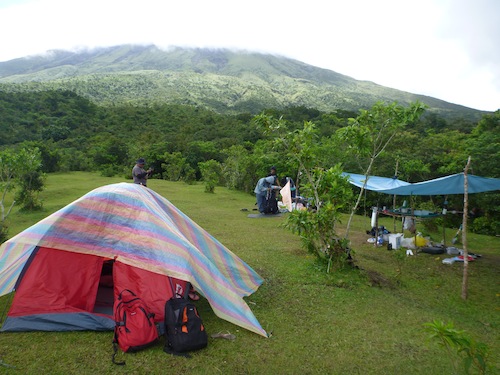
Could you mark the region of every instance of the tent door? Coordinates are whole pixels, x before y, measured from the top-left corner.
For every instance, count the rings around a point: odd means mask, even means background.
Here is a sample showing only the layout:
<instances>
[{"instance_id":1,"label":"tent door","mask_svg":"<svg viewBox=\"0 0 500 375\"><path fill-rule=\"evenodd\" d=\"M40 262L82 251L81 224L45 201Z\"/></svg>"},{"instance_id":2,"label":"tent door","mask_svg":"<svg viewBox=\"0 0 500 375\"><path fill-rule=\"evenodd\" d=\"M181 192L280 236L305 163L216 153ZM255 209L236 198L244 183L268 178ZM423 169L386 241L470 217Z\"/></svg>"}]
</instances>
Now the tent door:
<instances>
[{"instance_id":1,"label":"tent door","mask_svg":"<svg viewBox=\"0 0 500 375\"><path fill-rule=\"evenodd\" d=\"M93 312L102 314L113 315L114 294L113 273L114 260L105 260L102 265L98 288L94 307Z\"/></svg>"}]
</instances>

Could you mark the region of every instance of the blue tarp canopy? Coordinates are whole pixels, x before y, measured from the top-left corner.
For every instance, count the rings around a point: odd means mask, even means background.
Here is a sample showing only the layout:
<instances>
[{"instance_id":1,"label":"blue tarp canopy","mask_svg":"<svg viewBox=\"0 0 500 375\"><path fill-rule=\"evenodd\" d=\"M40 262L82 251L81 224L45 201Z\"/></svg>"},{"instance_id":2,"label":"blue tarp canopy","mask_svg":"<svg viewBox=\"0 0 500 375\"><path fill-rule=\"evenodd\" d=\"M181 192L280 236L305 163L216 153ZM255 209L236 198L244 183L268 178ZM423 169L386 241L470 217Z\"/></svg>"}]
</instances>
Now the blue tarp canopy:
<instances>
[{"instance_id":1,"label":"blue tarp canopy","mask_svg":"<svg viewBox=\"0 0 500 375\"><path fill-rule=\"evenodd\" d=\"M349 178L349 182L354 185L360 188L364 187L367 190L385 193L386 190L390 190L404 186L412 185L410 183L400 180L396 178L390 178L375 176L368 176L368 180L365 175L349 173L344 172L342 175Z\"/></svg>"},{"instance_id":2,"label":"blue tarp canopy","mask_svg":"<svg viewBox=\"0 0 500 375\"><path fill-rule=\"evenodd\" d=\"M394 178L389 178L374 176L368 176L365 187L364 184L366 179L366 175L347 173L342 174L348 177L350 183L360 188L364 186L365 189L391 195L443 195L464 194L464 173L460 173L431 180L418 183L410 183ZM467 174L468 186L468 193L477 193L500 190L500 179L483 177Z\"/></svg>"}]
</instances>

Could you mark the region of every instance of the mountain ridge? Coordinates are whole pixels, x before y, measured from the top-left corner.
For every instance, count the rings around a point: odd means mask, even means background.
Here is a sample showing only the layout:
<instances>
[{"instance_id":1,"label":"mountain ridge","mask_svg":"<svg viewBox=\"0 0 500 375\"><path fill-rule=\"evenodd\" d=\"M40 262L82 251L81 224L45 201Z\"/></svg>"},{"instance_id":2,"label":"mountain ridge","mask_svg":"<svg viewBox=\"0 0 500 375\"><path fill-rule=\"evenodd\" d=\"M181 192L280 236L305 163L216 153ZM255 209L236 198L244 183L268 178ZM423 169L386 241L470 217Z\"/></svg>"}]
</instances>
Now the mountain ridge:
<instances>
[{"instance_id":1,"label":"mountain ridge","mask_svg":"<svg viewBox=\"0 0 500 375\"><path fill-rule=\"evenodd\" d=\"M476 121L486 112L447 102L439 99L385 87L369 81L360 81L330 70L312 66L297 60L275 55L225 49L191 48L173 47L165 50L153 45L123 45L111 47L90 49L76 52L55 50L42 55L24 57L0 63L0 90L19 90L68 89L103 105L126 103L137 105L149 105L159 103L183 104L201 106L223 113L251 112L256 113L266 108L281 108L291 106L303 106L329 112L340 109L357 111L362 108L368 108L378 101L399 103L404 105L418 100L429 106L429 110L445 118L463 118Z\"/></svg>"}]
</instances>

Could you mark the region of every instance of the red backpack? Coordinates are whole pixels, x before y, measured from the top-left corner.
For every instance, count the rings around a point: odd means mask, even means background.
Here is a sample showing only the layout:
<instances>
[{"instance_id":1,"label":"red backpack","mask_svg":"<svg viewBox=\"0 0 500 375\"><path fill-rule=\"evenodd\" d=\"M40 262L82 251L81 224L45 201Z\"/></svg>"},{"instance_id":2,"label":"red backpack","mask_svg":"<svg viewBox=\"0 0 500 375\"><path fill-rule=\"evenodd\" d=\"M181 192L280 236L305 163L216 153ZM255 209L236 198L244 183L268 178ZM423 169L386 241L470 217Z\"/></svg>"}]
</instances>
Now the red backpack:
<instances>
[{"instance_id":1,"label":"red backpack","mask_svg":"<svg viewBox=\"0 0 500 375\"><path fill-rule=\"evenodd\" d=\"M115 326L113 343L116 355L116 345L118 345L123 352L135 352L148 347L156 343L159 338L158 332L154 320L154 313L151 313L142 299L138 297L132 291L125 289L119 295L114 305L114 312ZM120 365L125 363L116 363L113 356L113 362Z\"/></svg>"}]
</instances>

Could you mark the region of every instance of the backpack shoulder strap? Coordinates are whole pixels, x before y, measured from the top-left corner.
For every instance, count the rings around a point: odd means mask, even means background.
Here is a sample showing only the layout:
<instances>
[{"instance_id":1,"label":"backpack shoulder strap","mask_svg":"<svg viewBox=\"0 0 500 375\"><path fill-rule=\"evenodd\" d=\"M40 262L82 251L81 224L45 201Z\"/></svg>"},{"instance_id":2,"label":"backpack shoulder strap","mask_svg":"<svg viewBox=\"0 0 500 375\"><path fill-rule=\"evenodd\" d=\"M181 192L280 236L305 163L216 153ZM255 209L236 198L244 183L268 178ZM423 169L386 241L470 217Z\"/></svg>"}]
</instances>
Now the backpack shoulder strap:
<instances>
[{"instance_id":1,"label":"backpack shoulder strap","mask_svg":"<svg viewBox=\"0 0 500 375\"><path fill-rule=\"evenodd\" d=\"M122 296L124 292L128 292L129 293L133 296L136 297L136 294L130 290L129 289L126 289L122 290L118 296L118 300L122 300Z\"/></svg>"},{"instance_id":2,"label":"backpack shoulder strap","mask_svg":"<svg viewBox=\"0 0 500 375\"><path fill-rule=\"evenodd\" d=\"M186 285L183 298L186 299L190 298L189 297L189 293L191 288L191 284L190 282L186 282Z\"/></svg>"}]
</instances>

